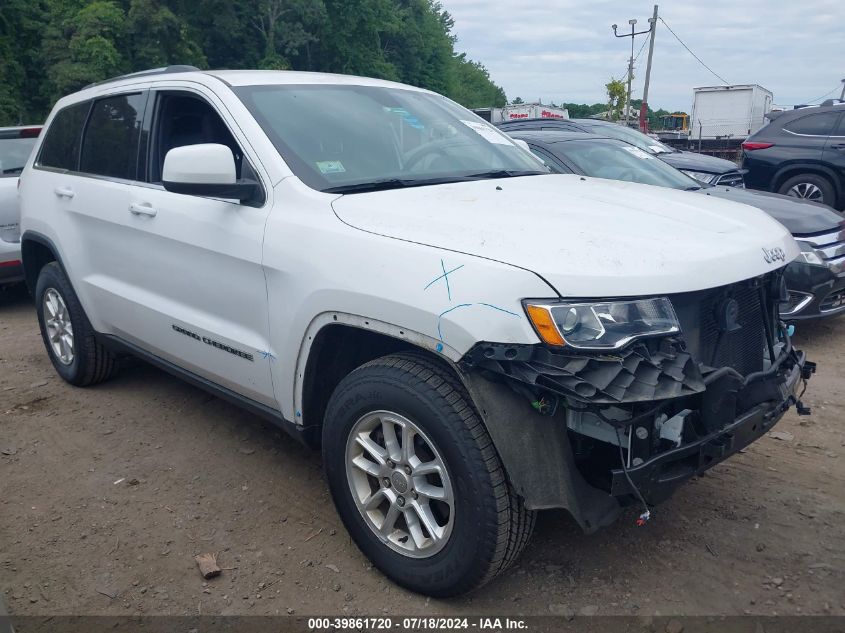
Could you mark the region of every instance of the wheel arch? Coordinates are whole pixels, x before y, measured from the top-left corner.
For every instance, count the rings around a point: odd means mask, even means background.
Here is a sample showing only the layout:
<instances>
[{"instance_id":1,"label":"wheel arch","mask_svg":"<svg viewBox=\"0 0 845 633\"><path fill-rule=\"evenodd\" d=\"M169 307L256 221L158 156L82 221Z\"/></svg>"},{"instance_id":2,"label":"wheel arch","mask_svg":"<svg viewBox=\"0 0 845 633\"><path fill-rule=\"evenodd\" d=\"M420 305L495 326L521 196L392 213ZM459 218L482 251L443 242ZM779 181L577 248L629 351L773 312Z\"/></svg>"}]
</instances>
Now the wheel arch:
<instances>
[{"instance_id":1,"label":"wheel arch","mask_svg":"<svg viewBox=\"0 0 845 633\"><path fill-rule=\"evenodd\" d=\"M54 261L59 265L65 275L69 277L57 247L51 239L38 232L30 231L25 231L21 238L21 256L24 270L25 282L30 292L34 297L36 284L41 270L47 264Z\"/></svg>"},{"instance_id":2,"label":"wheel arch","mask_svg":"<svg viewBox=\"0 0 845 633\"><path fill-rule=\"evenodd\" d=\"M329 399L338 383L353 370L376 358L403 351L417 351L434 359L447 366L460 378L456 363L462 355L458 351L429 336L376 319L340 312L328 312L320 315L313 320L306 332L299 354L294 383L294 403L296 424L302 426L308 445L319 447L324 416Z\"/></svg>"},{"instance_id":3,"label":"wheel arch","mask_svg":"<svg viewBox=\"0 0 845 633\"><path fill-rule=\"evenodd\" d=\"M814 163L792 163L783 166L776 172L772 180L772 191L777 192L785 181L792 177L807 173L824 177L830 182L834 190L837 199L834 204L842 200L843 194L842 186L834 170L822 164Z\"/></svg>"}]
</instances>

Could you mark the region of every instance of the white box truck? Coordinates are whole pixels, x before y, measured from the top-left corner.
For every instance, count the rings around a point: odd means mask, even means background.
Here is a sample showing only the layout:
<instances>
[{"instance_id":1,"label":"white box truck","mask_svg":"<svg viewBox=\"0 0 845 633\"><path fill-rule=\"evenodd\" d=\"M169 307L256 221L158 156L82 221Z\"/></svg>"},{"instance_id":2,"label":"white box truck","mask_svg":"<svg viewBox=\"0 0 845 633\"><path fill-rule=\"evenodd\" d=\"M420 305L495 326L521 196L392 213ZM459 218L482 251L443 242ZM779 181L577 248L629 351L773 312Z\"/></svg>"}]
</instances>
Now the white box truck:
<instances>
[{"instance_id":1,"label":"white box truck","mask_svg":"<svg viewBox=\"0 0 845 633\"><path fill-rule=\"evenodd\" d=\"M770 91L756 84L701 87L694 88L694 98L690 120L690 139L744 138L754 133L765 124L764 116L772 109L773 96Z\"/></svg>"},{"instance_id":2,"label":"white box truck","mask_svg":"<svg viewBox=\"0 0 845 633\"><path fill-rule=\"evenodd\" d=\"M550 119L568 119L569 115L567 109L536 103L527 103L525 104L513 104L505 106L502 110L502 120L507 121L513 120L545 118Z\"/></svg>"}]
</instances>

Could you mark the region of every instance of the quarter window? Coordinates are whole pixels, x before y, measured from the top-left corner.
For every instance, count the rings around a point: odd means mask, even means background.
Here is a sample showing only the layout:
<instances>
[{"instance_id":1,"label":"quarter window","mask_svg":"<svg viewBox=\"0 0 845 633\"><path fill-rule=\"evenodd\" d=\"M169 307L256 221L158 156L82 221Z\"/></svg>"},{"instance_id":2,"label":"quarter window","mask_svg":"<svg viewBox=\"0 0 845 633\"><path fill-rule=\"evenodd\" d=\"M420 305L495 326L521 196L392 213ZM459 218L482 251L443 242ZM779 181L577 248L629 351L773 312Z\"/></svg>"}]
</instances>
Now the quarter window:
<instances>
[{"instance_id":1,"label":"quarter window","mask_svg":"<svg viewBox=\"0 0 845 633\"><path fill-rule=\"evenodd\" d=\"M140 130L146 98L144 94L132 94L112 97L99 100L94 103L84 137L79 171L86 173L130 180L134 180L136 176Z\"/></svg>"},{"instance_id":2,"label":"quarter window","mask_svg":"<svg viewBox=\"0 0 845 633\"><path fill-rule=\"evenodd\" d=\"M77 170L82 129L90 106L90 102L83 102L66 107L57 113L47 131L37 162L39 166L75 171Z\"/></svg>"},{"instance_id":3,"label":"quarter window","mask_svg":"<svg viewBox=\"0 0 845 633\"><path fill-rule=\"evenodd\" d=\"M838 113L831 112L808 115L787 123L784 125L784 129L790 132L797 134L817 136L828 136L831 132L837 119Z\"/></svg>"}]
</instances>

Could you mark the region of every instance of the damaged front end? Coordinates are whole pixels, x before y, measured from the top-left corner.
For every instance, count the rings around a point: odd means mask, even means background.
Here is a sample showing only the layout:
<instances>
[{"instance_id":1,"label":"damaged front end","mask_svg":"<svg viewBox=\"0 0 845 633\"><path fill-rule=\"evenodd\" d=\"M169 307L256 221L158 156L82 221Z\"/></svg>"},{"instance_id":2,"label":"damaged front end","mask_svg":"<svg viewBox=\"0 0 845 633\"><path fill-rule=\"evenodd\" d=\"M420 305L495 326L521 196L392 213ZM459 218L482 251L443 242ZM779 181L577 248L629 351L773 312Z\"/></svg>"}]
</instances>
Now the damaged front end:
<instances>
[{"instance_id":1,"label":"damaged front end","mask_svg":"<svg viewBox=\"0 0 845 633\"><path fill-rule=\"evenodd\" d=\"M465 372L506 384L551 425L565 425L571 458L590 488L605 492L623 504L638 497L653 505L668 496L679 483L734 454L768 431L793 404L801 415L810 413L799 400L815 365L792 346L787 326L778 319L778 304L787 297L781 274L774 273L719 288L669 296L678 328L667 328L663 334L632 339L613 349L580 349L572 345L514 345L480 342L461 360Z\"/></svg>"}]
</instances>

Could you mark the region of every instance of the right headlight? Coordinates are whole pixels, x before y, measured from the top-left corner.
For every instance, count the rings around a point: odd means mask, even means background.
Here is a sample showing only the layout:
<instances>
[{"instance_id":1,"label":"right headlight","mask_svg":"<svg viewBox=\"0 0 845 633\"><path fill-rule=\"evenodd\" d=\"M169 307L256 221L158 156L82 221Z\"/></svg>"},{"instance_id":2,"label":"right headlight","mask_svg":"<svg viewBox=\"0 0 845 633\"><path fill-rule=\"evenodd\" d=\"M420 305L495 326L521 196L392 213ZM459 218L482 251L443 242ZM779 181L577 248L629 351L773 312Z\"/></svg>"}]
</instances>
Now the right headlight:
<instances>
[{"instance_id":1,"label":"right headlight","mask_svg":"<svg viewBox=\"0 0 845 633\"><path fill-rule=\"evenodd\" d=\"M600 302L525 302L525 309L539 336L545 343L556 346L570 346L577 349L608 350L619 349L635 339L661 335L667 335L680 332L680 325L671 303L667 297Z\"/></svg>"}]
</instances>

